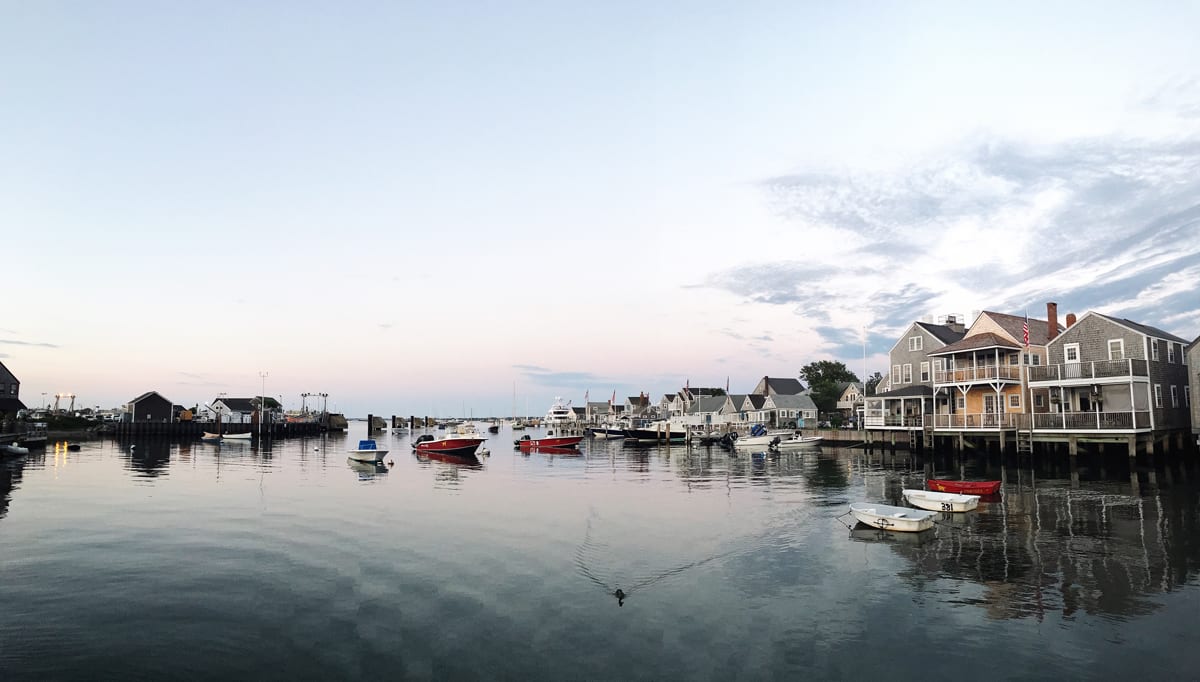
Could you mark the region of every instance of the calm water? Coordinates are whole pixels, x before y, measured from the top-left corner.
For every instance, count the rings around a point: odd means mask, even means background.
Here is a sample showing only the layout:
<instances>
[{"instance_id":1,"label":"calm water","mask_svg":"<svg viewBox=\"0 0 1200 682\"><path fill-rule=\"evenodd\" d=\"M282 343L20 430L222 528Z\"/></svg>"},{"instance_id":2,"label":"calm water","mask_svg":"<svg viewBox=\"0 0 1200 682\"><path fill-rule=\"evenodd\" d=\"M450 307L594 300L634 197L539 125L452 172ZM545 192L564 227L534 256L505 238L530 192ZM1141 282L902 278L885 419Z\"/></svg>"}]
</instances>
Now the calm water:
<instances>
[{"instance_id":1,"label":"calm water","mask_svg":"<svg viewBox=\"0 0 1200 682\"><path fill-rule=\"evenodd\" d=\"M986 678L1075 678L1196 679L1200 663L1200 456L1164 458L1131 471L1126 458L1082 458L1073 472L1066 457L1032 465L987 458L917 457L832 449L776 456L731 455L720 449L632 449L616 441L587 443L581 456L521 455L506 429L486 444L494 453L475 466L417 459L409 450L407 436L381 436L395 464L381 469L347 462L344 451L362 435L360 422L343 438L277 441L264 450L257 446L101 441L0 462L0 679L787 679L948 678L969 671ZM925 475L1005 478L1000 498L918 537L848 529L836 518L852 500L898 501L902 487L920 487ZM619 587L628 595L622 606L611 593Z\"/></svg>"}]
</instances>

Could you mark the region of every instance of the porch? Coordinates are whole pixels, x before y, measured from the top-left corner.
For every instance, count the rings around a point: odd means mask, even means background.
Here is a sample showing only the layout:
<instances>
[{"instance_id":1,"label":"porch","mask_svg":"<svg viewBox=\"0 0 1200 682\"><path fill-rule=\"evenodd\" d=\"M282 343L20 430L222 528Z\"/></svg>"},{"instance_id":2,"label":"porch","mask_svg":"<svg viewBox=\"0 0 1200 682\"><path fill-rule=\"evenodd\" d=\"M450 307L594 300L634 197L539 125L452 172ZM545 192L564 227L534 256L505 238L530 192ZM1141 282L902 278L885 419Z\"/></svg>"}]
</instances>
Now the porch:
<instances>
[{"instance_id":1,"label":"porch","mask_svg":"<svg viewBox=\"0 0 1200 682\"><path fill-rule=\"evenodd\" d=\"M1121 382L1137 377L1148 378L1148 364L1145 360L1134 359L1082 362L1028 367L1030 386L1037 386L1044 381L1046 385L1053 383L1073 382L1094 383L1109 380Z\"/></svg>"}]
</instances>

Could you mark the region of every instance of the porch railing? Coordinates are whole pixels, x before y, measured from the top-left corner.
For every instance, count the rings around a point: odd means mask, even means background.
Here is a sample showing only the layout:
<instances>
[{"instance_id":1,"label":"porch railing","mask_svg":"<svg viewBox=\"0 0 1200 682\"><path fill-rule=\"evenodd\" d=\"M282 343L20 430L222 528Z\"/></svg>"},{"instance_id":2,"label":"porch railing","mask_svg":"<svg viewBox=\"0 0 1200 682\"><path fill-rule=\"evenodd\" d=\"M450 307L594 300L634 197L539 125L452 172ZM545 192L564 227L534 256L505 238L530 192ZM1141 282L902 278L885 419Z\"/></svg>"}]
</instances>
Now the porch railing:
<instances>
[{"instance_id":1,"label":"porch railing","mask_svg":"<svg viewBox=\"0 0 1200 682\"><path fill-rule=\"evenodd\" d=\"M934 371L934 384L941 384L966 383L964 382L999 380L1021 381L1021 367L1012 365L983 365L977 366Z\"/></svg>"},{"instance_id":2,"label":"porch railing","mask_svg":"<svg viewBox=\"0 0 1200 682\"><path fill-rule=\"evenodd\" d=\"M1126 430L1149 429L1151 424L1149 411L1118 412L1079 412L1041 413L1033 415L1034 430L1085 431Z\"/></svg>"},{"instance_id":3,"label":"porch railing","mask_svg":"<svg viewBox=\"0 0 1200 682\"><path fill-rule=\"evenodd\" d=\"M932 419L934 430L941 429L968 430L974 429L983 430L995 430L1014 429L1018 427L1019 420L1023 415L1016 413L958 413L954 414L947 414L927 415L926 419Z\"/></svg>"},{"instance_id":4,"label":"porch railing","mask_svg":"<svg viewBox=\"0 0 1200 682\"><path fill-rule=\"evenodd\" d=\"M1087 380L1130 377L1148 377L1148 364L1145 360L1135 359L1083 362L1029 367L1029 382L1076 380Z\"/></svg>"}]
</instances>

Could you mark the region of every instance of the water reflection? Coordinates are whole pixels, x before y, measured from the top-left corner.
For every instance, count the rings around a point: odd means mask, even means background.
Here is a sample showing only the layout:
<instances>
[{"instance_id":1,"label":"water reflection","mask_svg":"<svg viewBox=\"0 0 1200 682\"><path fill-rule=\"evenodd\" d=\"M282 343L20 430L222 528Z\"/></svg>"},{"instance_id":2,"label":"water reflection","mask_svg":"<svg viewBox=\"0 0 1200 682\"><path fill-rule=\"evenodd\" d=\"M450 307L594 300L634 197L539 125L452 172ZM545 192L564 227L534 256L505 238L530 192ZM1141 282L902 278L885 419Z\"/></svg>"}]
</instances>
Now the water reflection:
<instances>
[{"instance_id":1,"label":"water reflection","mask_svg":"<svg viewBox=\"0 0 1200 682\"><path fill-rule=\"evenodd\" d=\"M389 470L386 464L382 462L363 462L347 457L347 464L349 468L357 473L359 481L371 481L382 475L387 474Z\"/></svg>"},{"instance_id":2,"label":"water reflection","mask_svg":"<svg viewBox=\"0 0 1200 682\"><path fill-rule=\"evenodd\" d=\"M120 446L125 457L128 469L137 473L140 478L155 478L166 473L170 460L171 451L173 442L163 439L141 439L134 441L121 441Z\"/></svg>"},{"instance_id":3,"label":"water reflection","mask_svg":"<svg viewBox=\"0 0 1200 682\"><path fill-rule=\"evenodd\" d=\"M0 462L0 520L6 516L9 506L13 491L18 488L21 482L25 466L25 459L21 457L4 457Z\"/></svg>"}]
</instances>

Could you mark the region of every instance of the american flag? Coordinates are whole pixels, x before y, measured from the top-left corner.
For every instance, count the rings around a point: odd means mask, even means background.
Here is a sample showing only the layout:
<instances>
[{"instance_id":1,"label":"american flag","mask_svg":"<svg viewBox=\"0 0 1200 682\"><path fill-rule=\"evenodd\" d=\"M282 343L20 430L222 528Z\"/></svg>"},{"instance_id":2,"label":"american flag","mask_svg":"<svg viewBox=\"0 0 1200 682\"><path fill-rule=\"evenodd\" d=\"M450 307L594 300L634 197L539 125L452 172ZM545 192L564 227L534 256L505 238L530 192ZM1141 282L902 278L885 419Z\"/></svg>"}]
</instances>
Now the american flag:
<instances>
[{"instance_id":1,"label":"american flag","mask_svg":"<svg viewBox=\"0 0 1200 682\"><path fill-rule=\"evenodd\" d=\"M1023 330L1024 344L1027 348L1029 345L1029 327L1027 314L1023 324Z\"/></svg>"}]
</instances>

